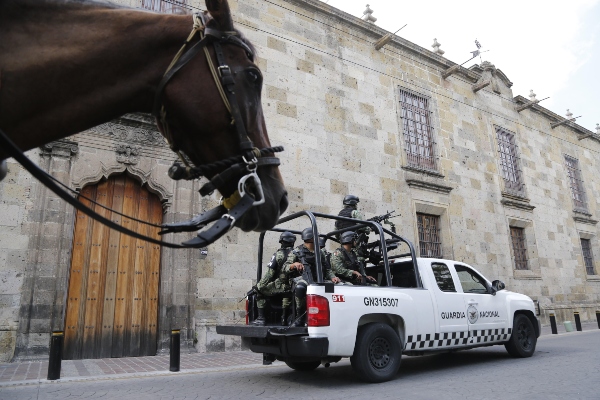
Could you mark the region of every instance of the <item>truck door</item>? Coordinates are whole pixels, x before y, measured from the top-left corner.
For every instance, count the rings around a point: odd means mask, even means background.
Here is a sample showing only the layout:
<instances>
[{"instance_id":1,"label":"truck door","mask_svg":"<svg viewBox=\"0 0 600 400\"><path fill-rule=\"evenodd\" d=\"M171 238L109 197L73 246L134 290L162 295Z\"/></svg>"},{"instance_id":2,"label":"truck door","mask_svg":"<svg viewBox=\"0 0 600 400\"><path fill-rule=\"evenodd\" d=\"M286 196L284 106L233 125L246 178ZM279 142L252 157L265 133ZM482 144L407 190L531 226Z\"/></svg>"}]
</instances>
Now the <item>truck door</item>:
<instances>
[{"instance_id":1,"label":"truck door","mask_svg":"<svg viewBox=\"0 0 600 400\"><path fill-rule=\"evenodd\" d=\"M466 339L468 331L467 320L464 305L463 294L457 291L457 285L458 279L454 277L449 266L443 262L432 262L431 267L437 286L431 289L435 299L437 313L436 318L438 322L438 332L441 332L440 340L447 339ZM452 340L452 345L466 344L462 340L458 341ZM445 333L453 333L449 335L442 335Z\"/></svg>"},{"instance_id":2,"label":"truck door","mask_svg":"<svg viewBox=\"0 0 600 400\"><path fill-rule=\"evenodd\" d=\"M505 341L510 335L507 329L507 320L506 299L502 296L496 296L492 295L489 288L490 284L478 273L473 269L465 265L459 264L454 265L463 293L464 305L467 316L469 332L469 344Z\"/></svg>"}]
</instances>

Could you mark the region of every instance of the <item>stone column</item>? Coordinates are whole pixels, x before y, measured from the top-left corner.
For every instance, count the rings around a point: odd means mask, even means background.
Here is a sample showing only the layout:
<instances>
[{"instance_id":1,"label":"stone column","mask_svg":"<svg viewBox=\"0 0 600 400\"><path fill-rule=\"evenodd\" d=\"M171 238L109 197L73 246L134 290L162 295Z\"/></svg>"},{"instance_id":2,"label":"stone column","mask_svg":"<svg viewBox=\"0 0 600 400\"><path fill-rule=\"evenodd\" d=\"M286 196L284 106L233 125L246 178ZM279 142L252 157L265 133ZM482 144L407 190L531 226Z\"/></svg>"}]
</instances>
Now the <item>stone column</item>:
<instances>
[{"instance_id":1,"label":"stone column","mask_svg":"<svg viewBox=\"0 0 600 400\"><path fill-rule=\"evenodd\" d=\"M74 210L43 185L39 184L35 186L35 192L31 197L33 201L25 226L30 238L26 264L25 277L22 288L19 315L19 322L15 355L15 359L29 359L46 358L48 354L50 335L53 330L63 330L65 305L74 221ZM67 140L61 140L43 146L40 150L41 167L51 175L67 185L70 184L71 170L74 156L78 153L78 144Z\"/></svg>"}]
</instances>

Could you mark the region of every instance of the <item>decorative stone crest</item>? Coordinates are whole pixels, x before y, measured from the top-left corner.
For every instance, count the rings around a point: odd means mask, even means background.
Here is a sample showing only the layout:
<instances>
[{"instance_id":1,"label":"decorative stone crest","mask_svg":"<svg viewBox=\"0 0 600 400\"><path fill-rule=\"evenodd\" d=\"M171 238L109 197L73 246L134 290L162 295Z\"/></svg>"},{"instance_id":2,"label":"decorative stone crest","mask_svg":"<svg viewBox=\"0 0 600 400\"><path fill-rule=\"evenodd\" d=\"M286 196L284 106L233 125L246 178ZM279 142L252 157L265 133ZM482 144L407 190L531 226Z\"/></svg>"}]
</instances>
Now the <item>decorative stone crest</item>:
<instances>
[{"instance_id":1,"label":"decorative stone crest","mask_svg":"<svg viewBox=\"0 0 600 400\"><path fill-rule=\"evenodd\" d=\"M497 73L496 69L494 65L488 61L484 61L480 66L482 68L483 72L482 76L479 82L488 81L490 82L491 87L494 92L500 94L500 89L497 80Z\"/></svg>"},{"instance_id":2,"label":"decorative stone crest","mask_svg":"<svg viewBox=\"0 0 600 400\"><path fill-rule=\"evenodd\" d=\"M108 135L115 141L127 143L137 143L146 146L154 146L165 147L166 145L164 138L158 131L120 124L121 123L109 122L97 126L89 130L92 132Z\"/></svg>"},{"instance_id":3,"label":"decorative stone crest","mask_svg":"<svg viewBox=\"0 0 600 400\"><path fill-rule=\"evenodd\" d=\"M136 146L125 143L118 143L115 148L117 161L124 164L129 165L136 165L139 161L139 157L141 150L141 146Z\"/></svg>"},{"instance_id":4,"label":"decorative stone crest","mask_svg":"<svg viewBox=\"0 0 600 400\"><path fill-rule=\"evenodd\" d=\"M45 144L40 147L42 157L58 157L70 159L73 156L79 152L78 143L64 139Z\"/></svg>"}]
</instances>

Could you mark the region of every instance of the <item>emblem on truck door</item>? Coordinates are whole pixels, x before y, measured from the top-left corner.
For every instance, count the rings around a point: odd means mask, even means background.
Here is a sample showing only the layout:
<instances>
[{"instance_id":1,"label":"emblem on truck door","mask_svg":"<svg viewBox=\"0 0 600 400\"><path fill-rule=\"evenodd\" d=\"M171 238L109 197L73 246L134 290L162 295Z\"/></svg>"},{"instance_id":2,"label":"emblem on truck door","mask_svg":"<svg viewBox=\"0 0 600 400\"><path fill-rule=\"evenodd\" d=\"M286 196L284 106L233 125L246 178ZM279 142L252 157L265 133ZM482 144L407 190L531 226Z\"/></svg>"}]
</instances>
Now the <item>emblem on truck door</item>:
<instances>
[{"instance_id":1,"label":"emblem on truck door","mask_svg":"<svg viewBox=\"0 0 600 400\"><path fill-rule=\"evenodd\" d=\"M473 305L470 305L467 310L467 317L470 324L473 324L477 322L478 318L479 317L477 308Z\"/></svg>"}]
</instances>

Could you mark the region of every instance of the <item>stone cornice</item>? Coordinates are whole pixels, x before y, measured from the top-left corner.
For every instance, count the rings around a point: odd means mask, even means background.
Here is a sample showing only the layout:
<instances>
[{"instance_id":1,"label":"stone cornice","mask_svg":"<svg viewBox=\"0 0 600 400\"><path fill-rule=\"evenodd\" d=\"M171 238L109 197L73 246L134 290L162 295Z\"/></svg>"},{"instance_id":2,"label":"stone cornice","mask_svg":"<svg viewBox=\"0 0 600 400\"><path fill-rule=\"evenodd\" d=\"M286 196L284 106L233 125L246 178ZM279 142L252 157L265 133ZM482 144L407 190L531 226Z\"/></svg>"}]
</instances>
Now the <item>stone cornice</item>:
<instances>
[{"instance_id":1,"label":"stone cornice","mask_svg":"<svg viewBox=\"0 0 600 400\"><path fill-rule=\"evenodd\" d=\"M600 142L600 136L592 131L585 128L573 122L566 122L563 126L569 127L576 132L578 136L583 137L588 137L597 141ZM558 122L564 120L565 118L553 112L538 104L533 104L529 109L534 110L539 113L546 117L551 122ZM513 98L516 103L521 104L525 104L530 102L530 100L520 95Z\"/></svg>"},{"instance_id":2,"label":"stone cornice","mask_svg":"<svg viewBox=\"0 0 600 400\"><path fill-rule=\"evenodd\" d=\"M524 197L513 195L506 192L501 192L502 198L499 202L506 207L532 212L536 207L530 204L529 205L530 200Z\"/></svg>"},{"instance_id":3,"label":"stone cornice","mask_svg":"<svg viewBox=\"0 0 600 400\"><path fill-rule=\"evenodd\" d=\"M374 37L374 43L389 32L382 28L374 24L366 22L357 17L340 10L321 1L315 0L284 0L285 2L300 6L338 19ZM421 58L424 58L433 65L444 70L458 64L447 59L396 35L394 35L388 46L392 44ZM481 74L463 67L460 67L458 72L473 82L476 82L481 76Z\"/></svg>"},{"instance_id":4,"label":"stone cornice","mask_svg":"<svg viewBox=\"0 0 600 400\"><path fill-rule=\"evenodd\" d=\"M575 212L573 217L574 221L579 222L584 224L595 225L599 222L598 221L591 218L591 213L589 216L586 214Z\"/></svg>"},{"instance_id":5,"label":"stone cornice","mask_svg":"<svg viewBox=\"0 0 600 400\"><path fill-rule=\"evenodd\" d=\"M40 155L43 157L45 156L50 157L58 157L65 158L69 159L75 155L79 152L79 147L78 143L65 139L60 139L60 140L52 142L45 144L40 147L41 151Z\"/></svg>"}]
</instances>

